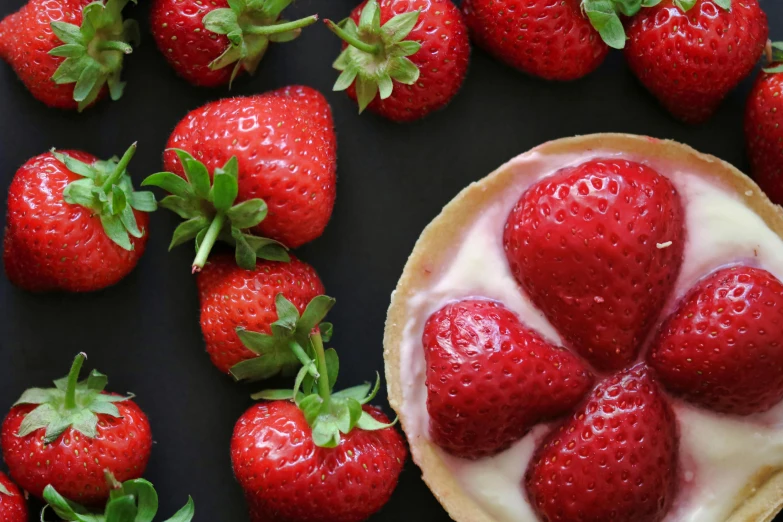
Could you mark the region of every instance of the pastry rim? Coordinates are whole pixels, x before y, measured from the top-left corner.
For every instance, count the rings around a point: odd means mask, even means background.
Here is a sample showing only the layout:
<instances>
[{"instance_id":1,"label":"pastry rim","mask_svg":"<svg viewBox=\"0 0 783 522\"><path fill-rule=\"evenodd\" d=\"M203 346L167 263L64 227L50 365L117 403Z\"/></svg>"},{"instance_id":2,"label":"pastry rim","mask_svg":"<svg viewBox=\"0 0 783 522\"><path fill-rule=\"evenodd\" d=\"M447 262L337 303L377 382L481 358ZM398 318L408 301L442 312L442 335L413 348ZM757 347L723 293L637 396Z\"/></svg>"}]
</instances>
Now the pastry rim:
<instances>
[{"instance_id":1,"label":"pastry rim","mask_svg":"<svg viewBox=\"0 0 783 522\"><path fill-rule=\"evenodd\" d=\"M429 267L440 265L452 246L449 239L466 230L473 222L475 216L501 192L507 188L507 180L514 176L513 159L482 179L469 185L444 207L440 214L426 227L417 241L391 299L384 333L384 356L389 404L397 412L404 432L408 421L402 408L402 388L400 372L400 347L408 313L408 301L420 288L428 286ZM627 134L610 133L580 136L550 141L534 148L529 152L565 154L599 149L674 161L683 166L694 165L699 171L711 173L729 189L742 197L746 205L759 215L771 230L783 239L783 207L774 205L752 180L732 165L713 156L701 153L688 146L673 141ZM422 471L422 478L449 515L457 522L497 522L469 495L465 493L436 450L436 446L424 436L408 437L413 460ZM735 508L725 522L770 522L783 507L783 469L760 469L753 480L740 491Z\"/></svg>"}]
</instances>

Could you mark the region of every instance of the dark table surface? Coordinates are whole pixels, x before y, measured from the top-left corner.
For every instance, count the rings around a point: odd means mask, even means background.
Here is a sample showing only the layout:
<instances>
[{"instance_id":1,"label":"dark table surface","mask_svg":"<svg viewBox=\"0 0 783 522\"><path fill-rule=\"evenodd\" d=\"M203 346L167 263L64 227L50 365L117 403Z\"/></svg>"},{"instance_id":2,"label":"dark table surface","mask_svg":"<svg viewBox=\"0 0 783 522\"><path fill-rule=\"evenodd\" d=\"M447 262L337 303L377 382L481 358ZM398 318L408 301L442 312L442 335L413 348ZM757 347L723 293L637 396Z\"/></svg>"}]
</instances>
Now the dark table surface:
<instances>
[{"instance_id":1,"label":"dark table surface","mask_svg":"<svg viewBox=\"0 0 783 522\"><path fill-rule=\"evenodd\" d=\"M674 139L720 157L747 171L741 119L750 79L728 97L718 114L705 126L689 127L672 120L636 82L619 52L613 52L599 70L581 81L567 84L549 83L522 75L475 49L468 77L461 93L447 109L415 124L397 125L370 114L358 116L355 104L343 94L330 92L337 73L330 66L341 45L323 26L309 27L299 40L272 48L254 78L237 81L232 94L246 95L298 83L314 86L326 94L334 110L339 143L338 198L332 221L323 237L299 250L298 255L315 266L338 305L329 317L337 326L333 344L341 354L341 382L344 387L370 379L382 366L383 325L390 295L420 231L458 191L512 157L546 140L579 134L610 131L636 133ZM12 287L3 273L0 277L0 411L6 411L26 387L44 385L65 374L75 353L87 351L90 366L109 374L112 391L132 391L150 419L156 444L145 476L155 484L161 496L161 515L170 516L191 493L196 502L196 521L247 521L243 499L230 467L229 442L235 421L251 403L249 387L238 386L216 371L205 354L199 326L196 286L188 268L193 250L185 246L167 254L167 246L177 218L165 210L152 215L149 248L136 270L116 287L89 295L30 295ZM0 63L0 188L5 192L18 166L51 147L81 149L103 157L120 154L136 139L140 147L130 169L136 182L161 168L161 154L172 128L188 111L229 93L192 87L174 75L147 32L148 0L127 10L142 23L144 43L127 61L124 76L129 85L121 102L105 102L81 115L49 110L31 97L6 64ZM421 481L418 469L410 462L391 501L372 521L443 521L450 520ZM292 18L317 12L323 17L342 19L358 0L299 0L287 13ZM783 39L783 0L760 0L770 20L772 38ZM0 18L18 9L26 0L0 0ZM4 224L6 200L0 197L0 225ZM385 404L385 392L375 401Z\"/></svg>"}]
</instances>

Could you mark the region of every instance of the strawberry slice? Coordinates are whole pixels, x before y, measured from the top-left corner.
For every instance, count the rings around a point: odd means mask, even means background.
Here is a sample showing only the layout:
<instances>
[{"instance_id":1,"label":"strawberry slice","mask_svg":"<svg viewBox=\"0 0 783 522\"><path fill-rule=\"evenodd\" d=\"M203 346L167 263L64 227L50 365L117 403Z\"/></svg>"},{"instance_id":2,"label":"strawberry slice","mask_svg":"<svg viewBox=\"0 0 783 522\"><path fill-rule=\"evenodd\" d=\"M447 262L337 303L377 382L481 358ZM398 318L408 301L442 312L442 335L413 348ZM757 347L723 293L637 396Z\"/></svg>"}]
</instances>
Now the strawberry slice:
<instances>
[{"instance_id":1,"label":"strawberry slice","mask_svg":"<svg viewBox=\"0 0 783 522\"><path fill-rule=\"evenodd\" d=\"M720 269L698 283L683 300L675 312L666 320L648 358L651 365L657 372L663 385L669 390L698 405L720 412L743 415L766 411L783 400L783 284L767 271L743 266Z\"/></svg>"},{"instance_id":2,"label":"strawberry slice","mask_svg":"<svg viewBox=\"0 0 783 522\"><path fill-rule=\"evenodd\" d=\"M611 520L641 522L656 522L663 519L675 494L678 441L675 418L662 393L652 378L648 369L642 364L607 379L598 385L586 403L574 413L572 417L548 435L532 459L525 478L528 497L542 520L580 522L605 522Z\"/></svg>"},{"instance_id":3,"label":"strawberry slice","mask_svg":"<svg viewBox=\"0 0 783 522\"><path fill-rule=\"evenodd\" d=\"M469 299L447 305L429 318L425 326L423 341L427 366L427 406L430 416L430 433L433 441L449 453L460 457L474 459L495 454L519 439L535 424L566 414L586 395L593 383L592 375L577 357L544 341L538 334L522 325L516 315L502 305L493 301Z\"/></svg>"},{"instance_id":4,"label":"strawberry slice","mask_svg":"<svg viewBox=\"0 0 783 522\"><path fill-rule=\"evenodd\" d=\"M564 169L538 183L524 193L508 217L504 234L504 244L511 269L518 282L571 346L601 371L619 370L635 360L640 346L660 311L676 279L682 262L684 242L683 211L678 193L670 181L651 168L635 162L616 159L600 159Z\"/></svg>"}]
</instances>

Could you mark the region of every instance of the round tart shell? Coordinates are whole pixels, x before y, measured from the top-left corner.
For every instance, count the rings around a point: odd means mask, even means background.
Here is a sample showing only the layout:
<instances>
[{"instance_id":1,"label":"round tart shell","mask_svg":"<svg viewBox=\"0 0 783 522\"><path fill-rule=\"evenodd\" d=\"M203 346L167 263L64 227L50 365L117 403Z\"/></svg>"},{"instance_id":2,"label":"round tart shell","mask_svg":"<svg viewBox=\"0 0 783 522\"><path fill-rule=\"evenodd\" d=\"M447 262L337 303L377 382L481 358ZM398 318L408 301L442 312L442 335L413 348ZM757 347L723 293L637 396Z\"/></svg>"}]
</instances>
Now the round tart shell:
<instances>
[{"instance_id":1,"label":"round tart shell","mask_svg":"<svg viewBox=\"0 0 783 522\"><path fill-rule=\"evenodd\" d=\"M513 161L504 165L483 179L470 185L460 192L424 230L415 245L392 297L385 328L384 355L389 402L398 414L404 431L407 420L403 408L400 349L409 312L408 301L420 291L431 286L432 268L441 266L448 261L456 238L463 237L485 207L507 190L515 180ZM725 187L741 196L748 207L755 211L772 231L783 239L783 208L773 204L751 179L731 165L713 156L700 153L689 147L676 142L625 134L595 134L547 142L530 151L542 154L563 154L588 152L595 149L673 162L683 167L709 174ZM408 437L413 459L421 469L424 481L453 519L458 522L495 522L493 518L463 490L443 461L434 444L425 437ZM770 522L783 507L783 469L759 469L752 481L738 494L734 510L725 522Z\"/></svg>"}]
</instances>

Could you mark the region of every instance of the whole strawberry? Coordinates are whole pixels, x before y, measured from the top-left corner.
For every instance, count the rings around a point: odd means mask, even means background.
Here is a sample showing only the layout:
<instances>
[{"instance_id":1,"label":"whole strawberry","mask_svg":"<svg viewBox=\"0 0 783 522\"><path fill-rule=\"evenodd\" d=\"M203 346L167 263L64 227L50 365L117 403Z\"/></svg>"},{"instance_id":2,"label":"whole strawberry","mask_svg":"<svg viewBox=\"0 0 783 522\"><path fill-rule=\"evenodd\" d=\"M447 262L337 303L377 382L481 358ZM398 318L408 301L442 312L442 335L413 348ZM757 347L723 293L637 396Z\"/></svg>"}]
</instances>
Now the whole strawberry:
<instances>
[{"instance_id":1,"label":"whole strawberry","mask_svg":"<svg viewBox=\"0 0 783 522\"><path fill-rule=\"evenodd\" d=\"M588 522L605 522L609 520L641 522L657 522L663 519L672 503L677 486L678 441L676 420L664 397L644 365L640 365L607 379L599 384L582 407L569 419L549 434L532 458L525 477L525 484L529 500L542 520L553 520Z\"/></svg>"},{"instance_id":2,"label":"whole strawberry","mask_svg":"<svg viewBox=\"0 0 783 522\"><path fill-rule=\"evenodd\" d=\"M675 283L682 262L684 243L684 215L679 196L671 182L650 167L626 160L612 159L596 159L580 165L566 168L536 184L524 193L508 217L504 234L504 246L512 272L522 287L558 330L569 345L598 369L604 371L622 369L635 360L641 345Z\"/></svg>"},{"instance_id":3,"label":"whole strawberry","mask_svg":"<svg viewBox=\"0 0 783 522\"><path fill-rule=\"evenodd\" d=\"M91 105L108 92L114 101L122 96L125 84L121 79L121 74L124 56L133 52L130 43L138 43L139 29L133 20L124 21L121 13L129 0L30 0L24 7L0 22L0 58L8 62L34 97L53 108L82 110Z\"/></svg>"},{"instance_id":4,"label":"whole strawberry","mask_svg":"<svg viewBox=\"0 0 783 522\"><path fill-rule=\"evenodd\" d=\"M741 80L750 74L763 52L768 34L767 18L756 0L664 0L653 7L642 9L627 25L628 42L625 51L629 65L644 86L677 118L687 123L702 123L711 116L728 93L736 87Z\"/></svg>"},{"instance_id":5,"label":"whole strawberry","mask_svg":"<svg viewBox=\"0 0 783 522\"><path fill-rule=\"evenodd\" d=\"M11 282L24 289L37 292L58 290L80 292L99 290L117 283L135 267L145 248L147 240L148 213L156 209L156 202L151 192L134 192L127 167L136 149L135 143L120 160L101 161L87 153L75 151L54 151L33 158L18 170L9 188L3 259L6 273Z\"/></svg>"},{"instance_id":6,"label":"whole strawberry","mask_svg":"<svg viewBox=\"0 0 783 522\"><path fill-rule=\"evenodd\" d=\"M197 279L201 308L201 328L206 344L206 349L216 367L227 374L230 370L237 379L265 379L286 368L299 363L290 351L288 337L275 323L291 313L295 324L311 300L324 293L323 285L313 267L293 257L289 262L258 261L253 270L247 270L238 266L230 256L220 254L212 257ZM284 305L276 306L281 295L293 308ZM264 368L257 366L267 364L271 365Z\"/></svg>"},{"instance_id":7,"label":"whole strawberry","mask_svg":"<svg viewBox=\"0 0 783 522\"><path fill-rule=\"evenodd\" d=\"M465 0L462 5L473 40L477 45L504 62L529 74L551 80L574 80L582 77L593 71L602 63L608 52L608 47L588 17L595 1L566 0L554 2L550 0ZM607 34L606 38L614 47L622 47L624 40L622 36L613 40ZM611 19L615 30L618 26L622 34L622 26L616 14ZM603 2L607 5L614 6L611 2Z\"/></svg>"},{"instance_id":8,"label":"whole strawberry","mask_svg":"<svg viewBox=\"0 0 783 522\"><path fill-rule=\"evenodd\" d=\"M158 495L151 483L143 479L133 479L120 483L109 470L104 473L108 488L111 490L111 496L100 514L90 514L88 509L63 497L53 486L49 485L45 488L43 496L49 508L63 521L82 522L152 522L158 508ZM188 503L166 522L189 522L193 519L195 508L192 498L188 498Z\"/></svg>"},{"instance_id":9,"label":"whole strawberry","mask_svg":"<svg viewBox=\"0 0 783 522\"><path fill-rule=\"evenodd\" d=\"M28 522L28 511L26 501L19 489L6 475L0 472L0 519L4 522Z\"/></svg>"},{"instance_id":10,"label":"whole strawberry","mask_svg":"<svg viewBox=\"0 0 783 522\"><path fill-rule=\"evenodd\" d=\"M245 493L253 522L357 522L365 520L380 509L389 499L395 488L407 454L403 439L380 411L367 405L379 388L379 380L371 391L369 383L333 393L339 365L334 349L324 350L323 341L332 329L322 324L298 342L307 341L308 354L299 358L303 364L293 390L274 390L258 393L255 398L276 400L255 405L242 415L236 424L231 442L231 451L234 473ZM312 316L319 320L335 302L321 295L312 305Z\"/></svg>"},{"instance_id":11,"label":"whole strawberry","mask_svg":"<svg viewBox=\"0 0 783 522\"><path fill-rule=\"evenodd\" d=\"M523 436L536 424L566 414L574 408L588 392L593 382L592 375L580 360L570 353L549 344L533 331L522 325L516 315L497 302L481 300L463 300L448 305L431 315L424 328L423 341L427 366L427 409L430 416L430 436L435 443L453 455L473 459L496 454Z\"/></svg>"},{"instance_id":12,"label":"whole strawberry","mask_svg":"<svg viewBox=\"0 0 783 522\"><path fill-rule=\"evenodd\" d=\"M102 504L109 497L110 489L103 476L106 469L122 481L140 477L146 468L152 444L150 428L146 415L130 398L104 392L107 377L95 371L83 382L78 382L78 377L86 355L80 354L76 357L68 377L55 381L55 389L32 388L26 391L15 404L3 422L1 436L3 455L11 476L20 487L37 497L42 497L45 486L50 485L70 500L90 505Z\"/></svg>"},{"instance_id":13,"label":"whole strawberry","mask_svg":"<svg viewBox=\"0 0 783 522\"><path fill-rule=\"evenodd\" d=\"M688 294L662 326L659 335L648 356L662 383L668 390L706 408L725 413L744 415L765 411L778 404L783 396L783 283L764 270L743 266L719 270L698 283Z\"/></svg>"},{"instance_id":14,"label":"whole strawberry","mask_svg":"<svg viewBox=\"0 0 783 522\"><path fill-rule=\"evenodd\" d=\"M769 44L769 53L772 64L761 73L755 83L748 99L745 118L745 134L754 177L759 185L776 204L783 204L783 135L783 42Z\"/></svg>"},{"instance_id":15,"label":"whole strawberry","mask_svg":"<svg viewBox=\"0 0 783 522\"><path fill-rule=\"evenodd\" d=\"M215 0L207 2L200 0L153 0L151 14L151 29L160 50L178 74L194 85L212 87L229 84L241 72L254 73L271 42L285 42L295 39L300 33L302 28L318 21L315 15L291 23L280 19L282 12L293 0Z\"/></svg>"},{"instance_id":16,"label":"whole strawberry","mask_svg":"<svg viewBox=\"0 0 783 522\"><path fill-rule=\"evenodd\" d=\"M331 110L323 95L311 88L298 86L285 88L260 95L219 100L191 112L179 123L170 137L164 159L168 173L154 174L143 183L161 187L173 194L160 203L187 220L177 231L171 246L194 237L199 248L193 271L202 269L215 240L222 240L236 246L237 261L246 268L252 269L256 258L286 260L287 255L277 242L293 249L320 236L330 219L336 195L336 143ZM272 239L259 238L255 233Z\"/></svg>"},{"instance_id":17,"label":"whole strawberry","mask_svg":"<svg viewBox=\"0 0 783 522\"><path fill-rule=\"evenodd\" d=\"M328 20L327 24L344 42L344 50L334 64L335 69L342 71L333 90L347 90L349 96L358 101L360 113L366 108L394 121L403 122L416 120L446 106L456 95L464 81L467 71L470 52L467 30L463 17L451 0L368 0L352 11L351 16L338 25Z\"/></svg>"}]
</instances>

